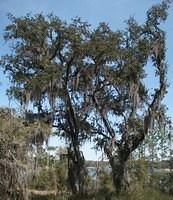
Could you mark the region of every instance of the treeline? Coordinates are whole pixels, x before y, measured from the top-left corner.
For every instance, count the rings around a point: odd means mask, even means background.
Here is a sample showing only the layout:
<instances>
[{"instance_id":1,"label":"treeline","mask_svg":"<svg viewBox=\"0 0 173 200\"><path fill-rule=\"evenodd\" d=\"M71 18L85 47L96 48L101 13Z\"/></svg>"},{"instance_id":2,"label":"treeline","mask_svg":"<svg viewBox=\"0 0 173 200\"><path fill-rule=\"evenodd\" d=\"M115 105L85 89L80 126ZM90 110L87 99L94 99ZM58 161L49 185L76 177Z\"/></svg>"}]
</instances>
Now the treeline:
<instances>
[{"instance_id":1,"label":"treeline","mask_svg":"<svg viewBox=\"0 0 173 200\"><path fill-rule=\"evenodd\" d=\"M10 108L1 108L0 111L0 172L1 177L0 186L0 195L1 199L30 199L35 200L54 199L95 199L112 199L115 195L112 179L112 172L111 167L108 161L101 160L97 161L85 161L84 166L85 170L84 181L84 194L72 194L69 176L70 159L67 148L43 147L43 141L52 135L51 130L51 126L40 120L30 123L23 117ZM173 170L172 151L170 129L167 129L170 131L165 131L164 135L159 132L150 132L142 144L131 155L127 163L127 169L130 176L130 184L127 193L121 193L125 196L120 196L120 199L127 198L124 194L131 195L131 199L138 199L140 195L144 199L154 199L158 196L166 199L168 194L172 195L173 190L172 186L173 180ZM150 192L154 196L148 196L145 192ZM75 187L79 187L78 182ZM53 151L55 154L48 153ZM155 140L157 137L157 146ZM164 149L163 146L163 140L164 142Z\"/></svg>"},{"instance_id":2,"label":"treeline","mask_svg":"<svg viewBox=\"0 0 173 200\"><path fill-rule=\"evenodd\" d=\"M8 16L11 22L5 29L4 38L12 49L7 55L2 56L1 65L11 81L11 86L7 92L10 98L14 98L20 102L21 108L20 118L13 114L7 109L4 119L8 116L7 131L2 125L2 138L7 146L1 148L6 149L2 156L2 171L6 172L8 166L10 177L4 176L5 185L0 193L7 195L6 199L19 189L20 198L27 198L24 194L26 188L22 180L26 178L27 170L21 170L34 162L34 157L41 155L43 143L47 141L52 132L65 139L68 145L67 152L68 157L67 174L68 185L73 195L85 196L86 192L86 180L87 174L84 156L80 147L87 141L91 141L97 150L101 149L107 157L111 170L111 177L114 185L113 189L119 196L123 191L128 191L131 184L129 173L129 162L140 148L140 158L145 158L148 153L152 155L151 160L154 164L156 150L161 153L157 158L164 160L165 140L169 142L169 150L171 146L171 123L166 114L166 106L161 103L167 92L168 85L167 80L167 72L165 34L161 24L166 21L170 0L164 0L159 4L152 7L148 10L145 22L141 25L132 17L128 20L125 30L113 31L106 23L101 23L94 29L86 22L82 22L80 18L76 18L70 23L65 22L52 14L47 16L40 14L33 16L29 14L23 17ZM150 83L145 82L150 73L158 83L154 89L150 87ZM16 137L24 139L21 143L13 144ZM14 123L14 130L10 120L17 120L19 124ZM19 149L19 154L15 153L19 147L25 152L26 156ZM144 144L148 138L147 149ZM152 70L147 70L149 65ZM155 69L155 74L151 73ZM9 164L4 164L7 160Z\"/></svg>"}]
</instances>

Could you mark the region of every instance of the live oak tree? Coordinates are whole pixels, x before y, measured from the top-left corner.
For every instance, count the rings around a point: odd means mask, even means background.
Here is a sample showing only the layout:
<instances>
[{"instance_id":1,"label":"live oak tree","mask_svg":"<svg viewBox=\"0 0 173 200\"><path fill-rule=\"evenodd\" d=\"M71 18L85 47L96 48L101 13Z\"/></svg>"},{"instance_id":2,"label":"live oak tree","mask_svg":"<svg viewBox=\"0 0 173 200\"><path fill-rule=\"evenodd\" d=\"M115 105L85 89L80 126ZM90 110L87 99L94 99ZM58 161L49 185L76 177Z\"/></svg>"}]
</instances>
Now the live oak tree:
<instances>
[{"instance_id":1,"label":"live oak tree","mask_svg":"<svg viewBox=\"0 0 173 200\"><path fill-rule=\"evenodd\" d=\"M5 36L6 41L14 41L12 55L8 54L1 59L1 64L10 76L13 85L8 93L21 101L23 106L30 102L34 104L38 110L38 117L44 114L48 106L48 114L50 113L52 117L48 121L52 126L58 130L59 135L66 138L69 143L68 158L69 156L69 182L73 193L79 192L84 193L84 178L85 174L84 159L80 147L85 140L93 136L96 144L103 149L109 160L110 165L112 169L112 177L117 193L121 192L121 190L127 188L129 184L127 166L128 158L144 139L146 134L157 126L161 128L164 121L164 110L162 106L162 101L166 93L167 85L166 75L167 71L167 66L165 58L165 33L161 28L160 24L166 20L170 1L166 0L160 4L152 7L147 13L147 17L145 23L140 25L131 17L127 22L127 28L123 31L112 31L107 24L102 23L94 30L90 30L88 23L83 23L80 19L76 19L70 24L63 22L58 18L52 15L45 17L41 14L33 17L28 14L26 17L18 18L11 16L11 24L6 27ZM152 74L157 80L157 85L155 89L151 91L145 83L145 78L154 69L156 74ZM152 70L145 70L149 66Z\"/></svg>"},{"instance_id":2,"label":"live oak tree","mask_svg":"<svg viewBox=\"0 0 173 200\"><path fill-rule=\"evenodd\" d=\"M161 29L160 24L166 20L167 16L167 12L170 2L165 0L161 4L154 6L148 10L145 24L139 25L134 18L130 18L127 22L127 28L123 31L113 32L107 25L103 23L92 33L90 42L89 53L88 52L89 60L88 65L92 66L93 70L89 76L91 81L89 85L90 91L89 95L92 100L94 117L93 118L93 129L96 135L95 139L97 146L102 147L109 160L112 171L113 181L118 194L129 186L129 179L127 167L127 162L131 154L143 141L147 133L157 127L161 128L164 123L165 117L165 111L162 105L162 101L166 93L167 86L167 80L166 76L167 70L167 66L165 58L165 32ZM145 83L145 79L150 72L157 81L155 89L151 91L149 87L149 83ZM155 70L155 74L152 74L153 67ZM145 69L150 66L149 70Z\"/></svg>"},{"instance_id":3,"label":"live oak tree","mask_svg":"<svg viewBox=\"0 0 173 200\"><path fill-rule=\"evenodd\" d=\"M20 101L23 108L27 112L27 103L34 105L38 112L32 115L28 119L33 117L38 119L47 118L47 123L51 124L53 128L58 130L58 135L67 139L69 145L68 152L69 166L68 164L69 174L69 183L73 193L84 193L84 179L85 175L84 158L83 154L80 149L81 144L83 143L88 136L88 131L87 114L89 111L87 102L85 98L83 79L80 79L80 73L85 70L82 64L84 57L85 44L89 36L89 27L87 23L83 23L80 19L75 18L71 24L64 23L58 18L52 15L45 17L40 14L33 17L29 15L19 18L13 16L9 16L11 20L11 24L6 27L4 38L8 41L13 41L12 53L7 55L2 58L1 62L4 67L5 71L9 74L12 84L11 88L8 90L8 94ZM28 111L26 116L29 116Z\"/></svg>"}]
</instances>

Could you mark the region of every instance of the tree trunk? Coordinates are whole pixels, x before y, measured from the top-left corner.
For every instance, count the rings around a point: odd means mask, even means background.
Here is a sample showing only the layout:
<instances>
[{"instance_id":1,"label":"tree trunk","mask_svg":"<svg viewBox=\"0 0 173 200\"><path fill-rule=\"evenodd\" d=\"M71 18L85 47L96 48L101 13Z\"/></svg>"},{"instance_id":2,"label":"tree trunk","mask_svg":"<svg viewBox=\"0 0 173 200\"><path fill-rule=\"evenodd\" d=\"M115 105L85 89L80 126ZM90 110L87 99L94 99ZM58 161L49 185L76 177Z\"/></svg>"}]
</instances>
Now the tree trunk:
<instances>
[{"instance_id":1,"label":"tree trunk","mask_svg":"<svg viewBox=\"0 0 173 200\"><path fill-rule=\"evenodd\" d=\"M84 193L84 187L85 171L84 158L82 154L83 153L78 150L80 149L75 149L75 151L73 150L69 150L68 155L68 176L69 184L73 194L78 194L76 193L83 195Z\"/></svg>"},{"instance_id":2,"label":"tree trunk","mask_svg":"<svg viewBox=\"0 0 173 200\"><path fill-rule=\"evenodd\" d=\"M73 152L69 147L68 152L68 180L69 186L73 194L76 194L77 193L76 178L76 169L74 161L74 156Z\"/></svg>"},{"instance_id":3,"label":"tree trunk","mask_svg":"<svg viewBox=\"0 0 173 200\"><path fill-rule=\"evenodd\" d=\"M119 194L123 191L126 191L129 187L129 176L128 172L127 163L129 155L129 153L123 151L123 152L118 154L118 156L113 156L109 158L109 162L111 166L112 170L112 173L113 183L117 194Z\"/></svg>"},{"instance_id":4,"label":"tree trunk","mask_svg":"<svg viewBox=\"0 0 173 200\"><path fill-rule=\"evenodd\" d=\"M78 180L79 188L79 192L82 196L84 193L84 187L85 173L84 158L83 160L82 156L78 164Z\"/></svg>"}]
</instances>

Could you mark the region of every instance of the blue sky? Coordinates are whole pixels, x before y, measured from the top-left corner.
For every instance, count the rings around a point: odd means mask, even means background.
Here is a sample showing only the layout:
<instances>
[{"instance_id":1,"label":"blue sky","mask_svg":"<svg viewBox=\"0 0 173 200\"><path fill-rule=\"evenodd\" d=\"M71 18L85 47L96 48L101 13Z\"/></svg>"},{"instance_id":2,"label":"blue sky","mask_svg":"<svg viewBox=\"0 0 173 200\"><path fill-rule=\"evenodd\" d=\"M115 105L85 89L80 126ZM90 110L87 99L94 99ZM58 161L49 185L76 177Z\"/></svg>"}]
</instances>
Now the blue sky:
<instances>
[{"instance_id":1,"label":"blue sky","mask_svg":"<svg viewBox=\"0 0 173 200\"><path fill-rule=\"evenodd\" d=\"M131 16L134 16L138 22L144 22L146 12L153 4L161 2L158 0L27 0L0 0L0 46L1 44L0 52L0 56L4 55L8 51L7 46L3 39L3 31L5 27L9 22L7 16L8 13L11 13L16 16L21 16L27 13L31 13L33 14L42 12L46 14L53 12L53 13L61 18L61 19L69 21L72 18L78 16L82 18L82 20L87 21L95 28L99 22L105 22L109 24L113 30L122 29L126 26L124 22ZM169 16L167 21L164 25L164 28L167 34L167 59L169 67L168 72L168 80L170 83L170 87L167 95L165 101L168 107L168 114L173 117L173 104L171 99L173 98L173 39L173 4L169 11ZM0 83L1 81L0 90L1 93L0 98L0 106L8 106L8 99L5 95L5 91L9 86L7 79L3 74L0 68Z\"/></svg>"}]
</instances>

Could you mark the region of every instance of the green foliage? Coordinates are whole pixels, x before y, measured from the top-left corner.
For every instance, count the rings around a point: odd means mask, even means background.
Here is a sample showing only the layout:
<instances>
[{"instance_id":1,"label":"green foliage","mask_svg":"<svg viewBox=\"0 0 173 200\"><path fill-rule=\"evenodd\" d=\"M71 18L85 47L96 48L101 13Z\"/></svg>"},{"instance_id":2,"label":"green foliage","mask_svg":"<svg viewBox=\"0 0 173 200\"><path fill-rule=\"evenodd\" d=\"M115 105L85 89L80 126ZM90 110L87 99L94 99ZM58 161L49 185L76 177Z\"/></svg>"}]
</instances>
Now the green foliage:
<instances>
[{"instance_id":1,"label":"green foliage","mask_svg":"<svg viewBox=\"0 0 173 200\"><path fill-rule=\"evenodd\" d=\"M99 180L98 185L99 183L99 189L100 193L103 193L103 195L107 194L108 192L108 194L113 190L112 186L112 182L111 175L108 171L107 173L104 169L100 171L99 174Z\"/></svg>"},{"instance_id":2,"label":"green foliage","mask_svg":"<svg viewBox=\"0 0 173 200\"><path fill-rule=\"evenodd\" d=\"M139 182L141 184L147 185L149 179L148 168L148 164L145 159L146 158L142 158L138 160L137 160L130 161L134 163L132 164L131 162L131 165L132 167L130 172L134 175L131 176L134 178L133 182Z\"/></svg>"},{"instance_id":3,"label":"green foliage","mask_svg":"<svg viewBox=\"0 0 173 200\"><path fill-rule=\"evenodd\" d=\"M1 178L0 185L0 199L17 198L22 200L27 198L26 188L27 182L27 168L26 166L27 158L28 138L30 137L30 133L25 127L21 118L17 116L14 110L9 108L0 108L0 174Z\"/></svg>"},{"instance_id":4,"label":"green foliage","mask_svg":"<svg viewBox=\"0 0 173 200\"><path fill-rule=\"evenodd\" d=\"M162 200L170 200L173 198L163 193L157 191L153 189L143 189L141 188L140 190L140 187L136 187L134 191L131 192L131 193L118 198L115 198L115 200L117 199L118 200L128 200L126 199L131 200L157 200L155 199Z\"/></svg>"},{"instance_id":5,"label":"green foliage","mask_svg":"<svg viewBox=\"0 0 173 200\"><path fill-rule=\"evenodd\" d=\"M50 190L54 188L56 187L53 185L55 185L54 181L55 177L54 178L55 174L56 173L54 173L52 168L43 168L39 171L41 172L37 172L38 175L32 179L32 187L36 189L37 190Z\"/></svg>"}]
</instances>

